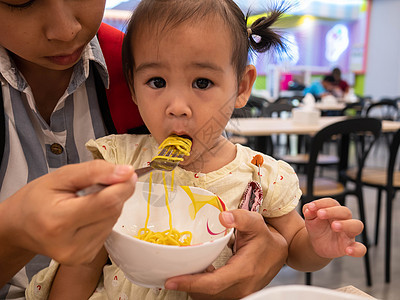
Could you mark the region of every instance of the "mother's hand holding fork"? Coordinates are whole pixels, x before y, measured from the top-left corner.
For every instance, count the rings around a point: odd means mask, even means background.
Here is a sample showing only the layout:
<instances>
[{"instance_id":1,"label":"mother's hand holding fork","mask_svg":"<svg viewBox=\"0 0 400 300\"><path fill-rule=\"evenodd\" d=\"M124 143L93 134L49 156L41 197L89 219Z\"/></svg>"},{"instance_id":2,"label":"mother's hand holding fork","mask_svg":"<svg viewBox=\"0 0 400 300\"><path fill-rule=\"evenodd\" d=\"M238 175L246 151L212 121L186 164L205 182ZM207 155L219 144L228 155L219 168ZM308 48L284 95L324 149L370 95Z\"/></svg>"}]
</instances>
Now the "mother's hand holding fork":
<instances>
[{"instance_id":1,"label":"mother's hand holding fork","mask_svg":"<svg viewBox=\"0 0 400 300\"><path fill-rule=\"evenodd\" d=\"M95 160L89 162L65 166L58 169L31 182L0 204L0 267L0 288L30 260L37 254L42 254L68 265L87 263L93 260L103 245L105 240L111 231L121 212L124 203L134 191L137 176L131 166L116 165L100 160ZM101 183L109 186L100 192L82 197L77 197L76 192L95 183Z\"/></svg>"}]
</instances>

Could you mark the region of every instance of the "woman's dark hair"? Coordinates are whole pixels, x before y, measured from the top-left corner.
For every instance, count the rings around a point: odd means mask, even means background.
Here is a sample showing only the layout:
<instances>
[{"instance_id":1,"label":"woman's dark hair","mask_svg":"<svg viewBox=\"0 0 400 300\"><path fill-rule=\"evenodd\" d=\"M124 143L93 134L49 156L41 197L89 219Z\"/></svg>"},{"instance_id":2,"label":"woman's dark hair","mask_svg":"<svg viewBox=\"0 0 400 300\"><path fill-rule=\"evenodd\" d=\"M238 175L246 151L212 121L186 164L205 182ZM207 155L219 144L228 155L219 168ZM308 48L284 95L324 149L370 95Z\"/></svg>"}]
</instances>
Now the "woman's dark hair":
<instances>
[{"instance_id":1,"label":"woman's dark hair","mask_svg":"<svg viewBox=\"0 0 400 300\"><path fill-rule=\"evenodd\" d=\"M326 75L323 77L323 81L324 81L334 84L335 82L335 78L331 75Z\"/></svg>"},{"instance_id":2,"label":"woman's dark hair","mask_svg":"<svg viewBox=\"0 0 400 300\"><path fill-rule=\"evenodd\" d=\"M128 83L133 92L133 76L132 72L135 65L131 40L142 28L152 26L160 34L164 31L186 22L190 22L194 24L208 17L218 17L222 19L230 30L232 38L232 63L236 70L238 81L246 68L249 50L260 52L265 52L273 48L279 51L285 51L285 46L280 35L275 31L271 27L290 6L285 1L271 9L267 16L258 18L249 28L247 25L249 14L245 15L233 0L142 0L133 13L128 26L122 49L123 70Z\"/></svg>"},{"instance_id":3,"label":"woman's dark hair","mask_svg":"<svg viewBox=\"0 0 400 300\"><path fill-rule=\"evenodd\" d=\"M336 67L332 70L331 76L332 75L337 83L338 82L341 80L341 72L340 68Z\"/></svg>"}]
</instances>

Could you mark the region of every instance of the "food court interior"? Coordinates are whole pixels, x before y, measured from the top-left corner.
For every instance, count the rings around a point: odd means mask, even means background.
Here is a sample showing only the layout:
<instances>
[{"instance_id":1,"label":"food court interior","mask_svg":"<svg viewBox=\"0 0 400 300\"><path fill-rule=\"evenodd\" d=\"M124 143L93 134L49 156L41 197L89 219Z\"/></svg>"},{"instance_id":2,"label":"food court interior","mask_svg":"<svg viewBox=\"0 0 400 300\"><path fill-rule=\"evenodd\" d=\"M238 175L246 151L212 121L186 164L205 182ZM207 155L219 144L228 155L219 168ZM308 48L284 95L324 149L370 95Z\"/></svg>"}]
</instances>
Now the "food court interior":
<instances>
[{"instance_id":1,"label":"food court interior","mask_svg":"<svg viewBox=\"0 0 400 300\"><path fill-rule=\"evenodd\" d=\"M304 115L310 116L310 111L318 110L323 117L353 116L364 117L372 104L383 101L390 104L390 117L383 106L375 113L368 116L394 121L389 140L400 127L400 68L400 36L398 32L400 25L400 0L284 0L288 3L293 3L293 9L289 11L278 25L283 29L288 46L287 54L249 56L250 61L256 65L258 75L248 105L244 108L235 112L233 118L294 118L293 110L308 110ZM385 237L386 233L385 218L386 195L383 197L379 230L379 241L375 246L373 237L375 228L377 189L363 186L364 201L366 216L366 229L369 239L369 251L371 267L372 287L366 284L363 259L347 257L336 259L323 269L312 274L312 285L335 289L351 285L377 299L400 299L400 194L396 194L392 202L391 261L391 282L385 282ZM267 133L274 147L272 152L266 143L256 144L262 134L244 134L239 131L233 132L227 131L228 136L234 140L253 146L266 153L284 155L287 151L296 152L292 145L301 142L291 133ZM107 0L104 22L123 30L131 11L140 0ZM340 68L341 78L348 84L348 88L338 93L322 85L328 94L307 94L311 85L321 83L326 75L331 75L334 68ZM386 168L389 157L388 144L382 136L374 146L366 162L366 166L380 166ZM269 286L305 283L305 275L285 266ZM235 0L244 12L251 8L250 22L264 11L269 4L279 3L279 0L247 1ZM357 202L351 196L345 200L356 218L359 216ZM281 114L277 110L270 113L275 103L289 105L290 109ZM329 166L323 172L329 175L335 166ZM298 126L312 125L300 120ZM400 169L396 163L395 171ZM335 78L335 86L339 82Z\"/></svg>"}]
</instances>

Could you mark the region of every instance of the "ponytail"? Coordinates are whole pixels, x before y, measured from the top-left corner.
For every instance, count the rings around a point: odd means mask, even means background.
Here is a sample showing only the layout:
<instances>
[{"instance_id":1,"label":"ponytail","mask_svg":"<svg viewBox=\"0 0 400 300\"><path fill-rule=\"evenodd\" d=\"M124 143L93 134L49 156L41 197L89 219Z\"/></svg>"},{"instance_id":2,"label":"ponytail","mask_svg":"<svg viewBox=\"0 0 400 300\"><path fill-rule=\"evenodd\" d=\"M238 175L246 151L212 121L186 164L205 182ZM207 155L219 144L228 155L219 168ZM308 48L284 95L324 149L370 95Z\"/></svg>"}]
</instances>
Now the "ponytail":
<instances>
[{"instance_id":1,"label":"ponytail","mask_svg":"<svg viewBox=\"0 0 400 300\"><path fill-rule=\"evenodd\" d=\"M272 25L291 7L286 3L284 2L275 8L273 8L267 17L261 17L252 23L247 29L250 47L252 50L260 53L265 52L271 49L275 49L278 53L286 51L286 47L282 35L272 28L271 29ZM248 14L246 17L246 25L249 16Z\"/></svg>"}]
</instances>

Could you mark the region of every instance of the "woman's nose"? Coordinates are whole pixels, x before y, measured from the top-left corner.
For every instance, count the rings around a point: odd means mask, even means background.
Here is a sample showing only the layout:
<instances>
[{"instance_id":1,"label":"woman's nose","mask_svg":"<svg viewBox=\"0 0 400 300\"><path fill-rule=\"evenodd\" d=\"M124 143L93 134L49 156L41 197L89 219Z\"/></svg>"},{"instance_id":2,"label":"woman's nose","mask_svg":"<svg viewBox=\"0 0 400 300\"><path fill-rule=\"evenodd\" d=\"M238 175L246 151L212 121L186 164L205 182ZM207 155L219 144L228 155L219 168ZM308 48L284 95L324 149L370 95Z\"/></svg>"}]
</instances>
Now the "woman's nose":
<instances>
[{"instance_id":1,"label":"woman's nose","mask_svg":"<svg viewBox=\"0 0 400 300\"><path fill-rule=\"evenodd\" d=\"M45 29L45 35L48 40L52 40L69 41L73 40L83 27L76 17L75 12L72 8L68 6L68 1L54 1L52 6L48 9L47 14L47 21Z\"/></svg>"}]
</instances>

